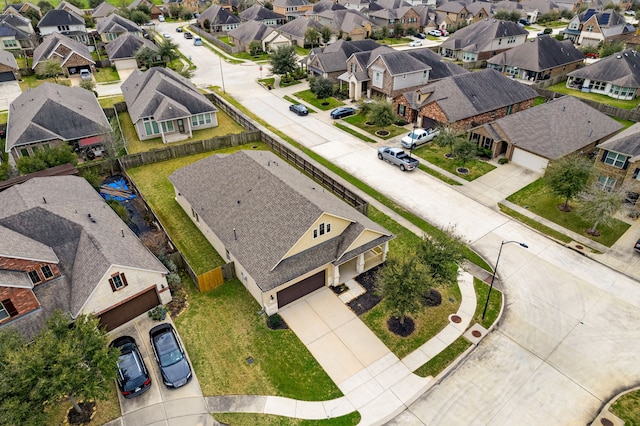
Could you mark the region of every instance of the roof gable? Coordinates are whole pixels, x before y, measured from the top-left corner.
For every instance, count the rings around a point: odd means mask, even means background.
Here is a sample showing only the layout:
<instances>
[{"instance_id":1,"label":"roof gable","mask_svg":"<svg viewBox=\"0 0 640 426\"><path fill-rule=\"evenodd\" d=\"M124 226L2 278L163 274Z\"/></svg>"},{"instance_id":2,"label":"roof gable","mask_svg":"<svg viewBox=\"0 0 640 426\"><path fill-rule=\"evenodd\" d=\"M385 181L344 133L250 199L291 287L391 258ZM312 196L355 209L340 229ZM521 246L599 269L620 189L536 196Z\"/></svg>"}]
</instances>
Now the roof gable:
<instances>
[{"instance_id":1,"label":"roof gable","mask_svg":"<svg viewBox=\"0 0 640 426\"><path fill-rule=\"evenodd\" d=\"M110 60L128 59L135 58L136 52L144 47L153 51L158 51L159 48L152 42L144 38L139 37L132 33L127 33L118 37L113 41L107 44L106 47L107 54Z\"/></svg>"},{"instance_id":2,"label":"roof gable","mask_svg":"<svg viewBox=\"0 0 640 426\"><path fill-rule=\"evenodd\" d=\"M636 88L640 87L640 54L632 49L627 49L617 54L611 55L580 69L570 72L568 76L576 78L581 78L607 82L623 87L629 87Z\"/></svg>"},{"instance_id":3,"label":"roof gable","mask_svg":"<svg viewBox=\"0 0 640 426\"><path fill-rule=\"evenodd\" d=\"M522 44L499 54L487 60L488 63L494 64L514 66L522 69L534 71L542 71L574 62L581 61L585 58L581 50L574 47L570 40L559 41L552 37L546 35L533 38Z\"/></svg>"},{"instance_id":4,"label":"roof gable","mask_svg":"<svg viewBox=\"0 0 640 426\"><path fill-rule=\"evenodd\" d=\"M529 35L528 31L513 22L491 19L485 19L458 30L454 33L445 41L441 44L441 48L457 50L462 50L474 52L482 52L490 50L492 41L499 38L514 36Z\"/></svg>"},{"instance_id":5,"label":"roof gable","mask_svg":"<svg viewBox=\"0 0 640 426\"><path fill-rule=\"evenodd\" d=\"M84 20L79 16L74 13L70 12L66 10L57 9L53 9L48 11L45 15L40 21L38 25L39 28L50 27L54 27L68 25L68 26L75 25L80 25L84 26L85 24Z\"/></svg>"}]
</instances>

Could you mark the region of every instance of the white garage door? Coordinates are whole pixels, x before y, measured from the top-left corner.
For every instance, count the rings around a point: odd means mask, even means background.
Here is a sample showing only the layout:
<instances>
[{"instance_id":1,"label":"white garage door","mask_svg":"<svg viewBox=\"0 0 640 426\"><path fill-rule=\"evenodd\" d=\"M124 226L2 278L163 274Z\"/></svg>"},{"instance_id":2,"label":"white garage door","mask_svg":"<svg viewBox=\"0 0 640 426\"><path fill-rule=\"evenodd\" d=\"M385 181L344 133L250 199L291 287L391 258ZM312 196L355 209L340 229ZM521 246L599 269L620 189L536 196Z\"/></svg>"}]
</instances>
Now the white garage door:
<instances>
[{"instance_id":1,"label":"white garage door","mask_svg":"<svg viewBox=\"0 0 640 426\"><path fill-rule=\"evenodd\" d=\"M115 63L116 68L118 71L132 69L136 69L137 67L137 63L135 59L128 59L126 60L120 60L114 61Z\"/></svg>"},{"instance_id":2,"label":"white garage door","mask_svg":"<svg viewBox=\"0 0 640 426\"><path fill-rule=\"evenodd\" d=\"M525 167L538 173L544 173L548 163L548 160L544 158L520 149L516 148L515 147L512 158L512 162L518 165Z\"/></svg>"}]
</instances>

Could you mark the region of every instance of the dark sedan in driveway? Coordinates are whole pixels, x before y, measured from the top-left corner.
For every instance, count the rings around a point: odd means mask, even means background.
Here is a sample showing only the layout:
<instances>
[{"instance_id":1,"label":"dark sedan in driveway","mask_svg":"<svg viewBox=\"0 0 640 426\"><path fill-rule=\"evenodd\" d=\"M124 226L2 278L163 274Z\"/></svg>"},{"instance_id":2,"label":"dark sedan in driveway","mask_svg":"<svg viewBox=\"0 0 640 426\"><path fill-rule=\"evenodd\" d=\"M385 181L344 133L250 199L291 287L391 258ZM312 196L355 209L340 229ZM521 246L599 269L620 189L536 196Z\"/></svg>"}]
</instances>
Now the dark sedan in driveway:
<instances>
[{"instance_id":1,"label":"dark sedan in driveway","mask_svg":"<svg viewBox=\"0 0 640 426\"><path fill-rule=\"evenodd\" d=\"M308 110L304 105L300 104L289 105L289 110L294 112L298 115L301 116L308 115Z\"/></svg>"},{"instance_id":2,"label":"dark sedan in driveway","mask_svg":"<svg viewBox=\"0 0 640 426\"><path fill-rule=\"evenodd\" d=\"M330 114L332 119L338 119L353 115L357 112L356 111L355 108L349 107L341 107L334 109Z\"/></svg>"},{"instance_id":3,"label":"dark sedan in driveway","mask_svg":"<svg viewBox=\"0 0 640 426\"><path fill-rule=\"evenodd\" d=\"M122 394L125 398L131 398L139 395L148 390L151 386L151 379L147 369L134 338L127 336L122 336L113 341L110 345L120 350L120 355L117 362L118 370L116 379L119 388Z\"/></svg>"},{"instance_id":4,"label":"dark sedan in driveway","mask_svg":"<svg viewBox=\"0 0 640 426\"><path fill-rule=\"evenodd\" d=\"M192 373L183 348L179 340L176 332L172 325L168 323L164 323L152 328L149 332L155 359L159 366L164 384L170 388L177 388L185 385L192 379Z\"/></svg>"}]
</instances>

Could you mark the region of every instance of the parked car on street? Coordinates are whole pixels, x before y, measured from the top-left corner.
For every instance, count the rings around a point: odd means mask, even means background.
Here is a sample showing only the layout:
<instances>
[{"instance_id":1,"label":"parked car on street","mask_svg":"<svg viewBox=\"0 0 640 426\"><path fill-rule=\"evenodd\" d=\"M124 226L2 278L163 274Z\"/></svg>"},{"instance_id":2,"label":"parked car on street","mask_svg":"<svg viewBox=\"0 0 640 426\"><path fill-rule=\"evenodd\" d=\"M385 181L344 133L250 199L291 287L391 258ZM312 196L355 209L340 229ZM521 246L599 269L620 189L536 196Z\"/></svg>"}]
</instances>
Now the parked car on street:
<instances>
[{"instance_id":1,"label":"parked car on street","mask_svg":"<svg viewBox=\"0 0 640 426\"><path fill-rule=\"evenodd\" d=\"M414 149L418 146L428 142L435 138L440 133L438 129L428 128L430 129L415 129L406 136L401 139L401 144L403 148L408 149Z\"/></svg>"},{"instance_id":2,"label":"parked car on street","mask_svg":"<svg viewBox=\"0 0 640 426\"><path fill-rule=\"evenodd\" d=\"M181 33L183 32L183 29L181 27L177 27L176 30L176 32Z\"/></svg>"},{"instance_id":3,"label":"parked car on street","mask_svg":"<svg viewBox=\"0 0 640 426\"><path fill-rule=\"evenodd\" d=\"M634 250L638 251L639 253L640 251L640 239L638 240L637 240L634 246Z\"/></svg>"},{"instance_id":4,"label":"parked car on street","mask_svg":"<svg viewBox=\"0 0 640 426\"><path fill-rule=\"evenodd\" d=\"M427 36L423 33L419 33L415 36L421 39L425 39L426 37Z\"/></svg>"},{"instance_id":5,"label":"parked car on street","mask_svg":"<svg viewBox=\"0 0 640 426\"><path fill-rule=\"evenodd\" d=\"M349 116L354 115L356 112L355 108L351 107L341 107L334 109L330 114L331 118L336 119L340 119Z\"/></svg>"},{"instance_id":6,"label":"parked car on street","mask_svg":"<svg viewBox=\"0 0 640 426\"><path fill-rule=\"evenodd\" d=\"M151 379L147 369L134 338L127 336L122 336L111 342L110 346L120 350L120 355L117 362L118 370L116 380L121 393L126 398L132 398L141 394L148 390L151 386Z\"/></svg>"},{"instance_id":7,"label":"parked car on street","mask_svg":"<svg viewBox=\"0 0 640 426\"><path fill-rule=\"evenodd\" d=\"M158 19L159 22L165 22L165 17L163 15L159 15L157 19Z\"/></svg>"},{"instance_id":8,"label":"parked car on street","mask_svg":"<svg viewBox=\"0 0 640 426\"><path fill-rule=\"evenodd\" d=\"M187 39L193 39L193 37L192 33L191 33L187 31L185 31L184 34L184 38Z\"/></svg>"},{"instance_id":9,"label":"parked car on street","mask_svg":"<svg viewBox=\"0 0 640 426\"><path fill-rule=\"evenodd\" d=\"M551 35L553 33L553 29L551 28L546 28L543 30L544 31L537 34L539 36L547 35Z\"/></svg>"},{"instance_id":10,"label":"parked car on street","mask_svg":"<svg viewBox=\"0 0 640 426\"><path fill-rule=\"evenodd\" d=\"M433 30L428 31L428 34L432 36L438 37L442 36L442 32L440 30L436 29L431 29Z\"/></svg>"},{"instance_id":11,"label":"parked car on street","mask_svg":"<svg viewBox=\"0 0 640 426\"><path fill-rule=\"evenodd\" d=\"M413 158L406 154L403 150L399 148L389 147L382 147L378 149L378 157L380 160L384 160L392 164L399 166L401 171L413 170L419 167L419 161L415 158Z\"/></svg>"},{"instance_id":12,"label":"parked car on street","mask_svg":"<svg viewBox=\"0 0 640 426\"><path fill-rule=\"evenodd\" d=\"M163 33L162 35L165 39L169 39L171 38L170 34L166 33Z\"/></svg>"},{"instance_id":13,"label":"parked car on street","mask_svg":"<svg viewBox=\"0 0 640 426\"><path fill-rule=\"evenodd\" d=\"M79 73L80 76L82 80L87 80L87 81L92 79L91 71L87 69L81 69Z\"/></svg>"},{"instance_id":14,"label":"parked car on street","mask_svg":"<svg viewBox=\"0 0 640 426\"><path fill-rule=\"evenodd\" d=\"M203 45L202 40L200 37L195 37L194 36L193 41L194 46L201 46Z\"/></svg>"},{"instance_id":15,"label":"parked car on street","mask_svg":"<svg viewBox=\"0 0 640 426\"><path fill-rule=\"evenodd\" d=\"M524 26L530 26L531 24L531 23L528 19L522 18L520 19L519 19L518 23Z\"/></svg>"},{"instance_id":16,"label":"parked car on street","mask_svg":"<svg viewBox=\"0 0 640 426\"><path fill-rule=\"evenodd\" d=\"M170 388L177 388L185 385L191 380L192 376L191 368L186 358L185 352L172 325L168 323L164 323L152 328L149 333L152 347L155 359L159 366L164 384Z\"/></svg>"},{"instance_id":17,"label":"parked car on street","mask_svg":"<svg viewBox=\"0 0 640 426\"><path fill-rule=\"evenodd\" d=\"M624 13L625 15L634 16L636 15L636 12L633 10L628 10L624 11Z\"/></svg>"},{"instance_id":18,"label":"parked car on street","mask_svg":"<svg viewBox=\"0 0 640 426\"><path fill-rule=\"evenodd\" d=\"M409 45L411 47L421 46L422 45L422 41L418 40L414 40L410 42Z\"/></svg>"},{"instance_id":19,"label":"parked car on street","mask_svg":"<svg viewBox=\"0 0 640 426\"><path fill-rule=\"evenodd\" d=\"M308 115L308 110L304 105L300 104L294 104L289 106L289 110L296 113L297 115L302 116Z\"/></svg>"}]
</instances>

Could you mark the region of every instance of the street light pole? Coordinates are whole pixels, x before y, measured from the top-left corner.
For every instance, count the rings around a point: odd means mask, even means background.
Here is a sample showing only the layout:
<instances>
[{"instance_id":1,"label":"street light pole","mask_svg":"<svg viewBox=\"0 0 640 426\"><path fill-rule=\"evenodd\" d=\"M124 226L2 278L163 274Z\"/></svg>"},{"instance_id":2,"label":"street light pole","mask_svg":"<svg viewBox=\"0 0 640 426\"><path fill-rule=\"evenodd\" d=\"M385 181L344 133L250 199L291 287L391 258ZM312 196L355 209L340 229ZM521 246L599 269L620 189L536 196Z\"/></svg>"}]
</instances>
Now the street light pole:
<instances>
[{"instance_id":1,"label":"street light pole","mask_svg":"<svg viewBox=\"0 0 640 426\"><path fill-rule=\"evenodd\" d=\"M519 245L524 248L529 248L525 243L511 240L513 241L502 241L499 252L494 269L487 298L485 304L482 316L483 320L485 317L489 301L495 278L496 275L502 249L505 244L513 243L517 243Z\"/></svg>"}]
</instances>

